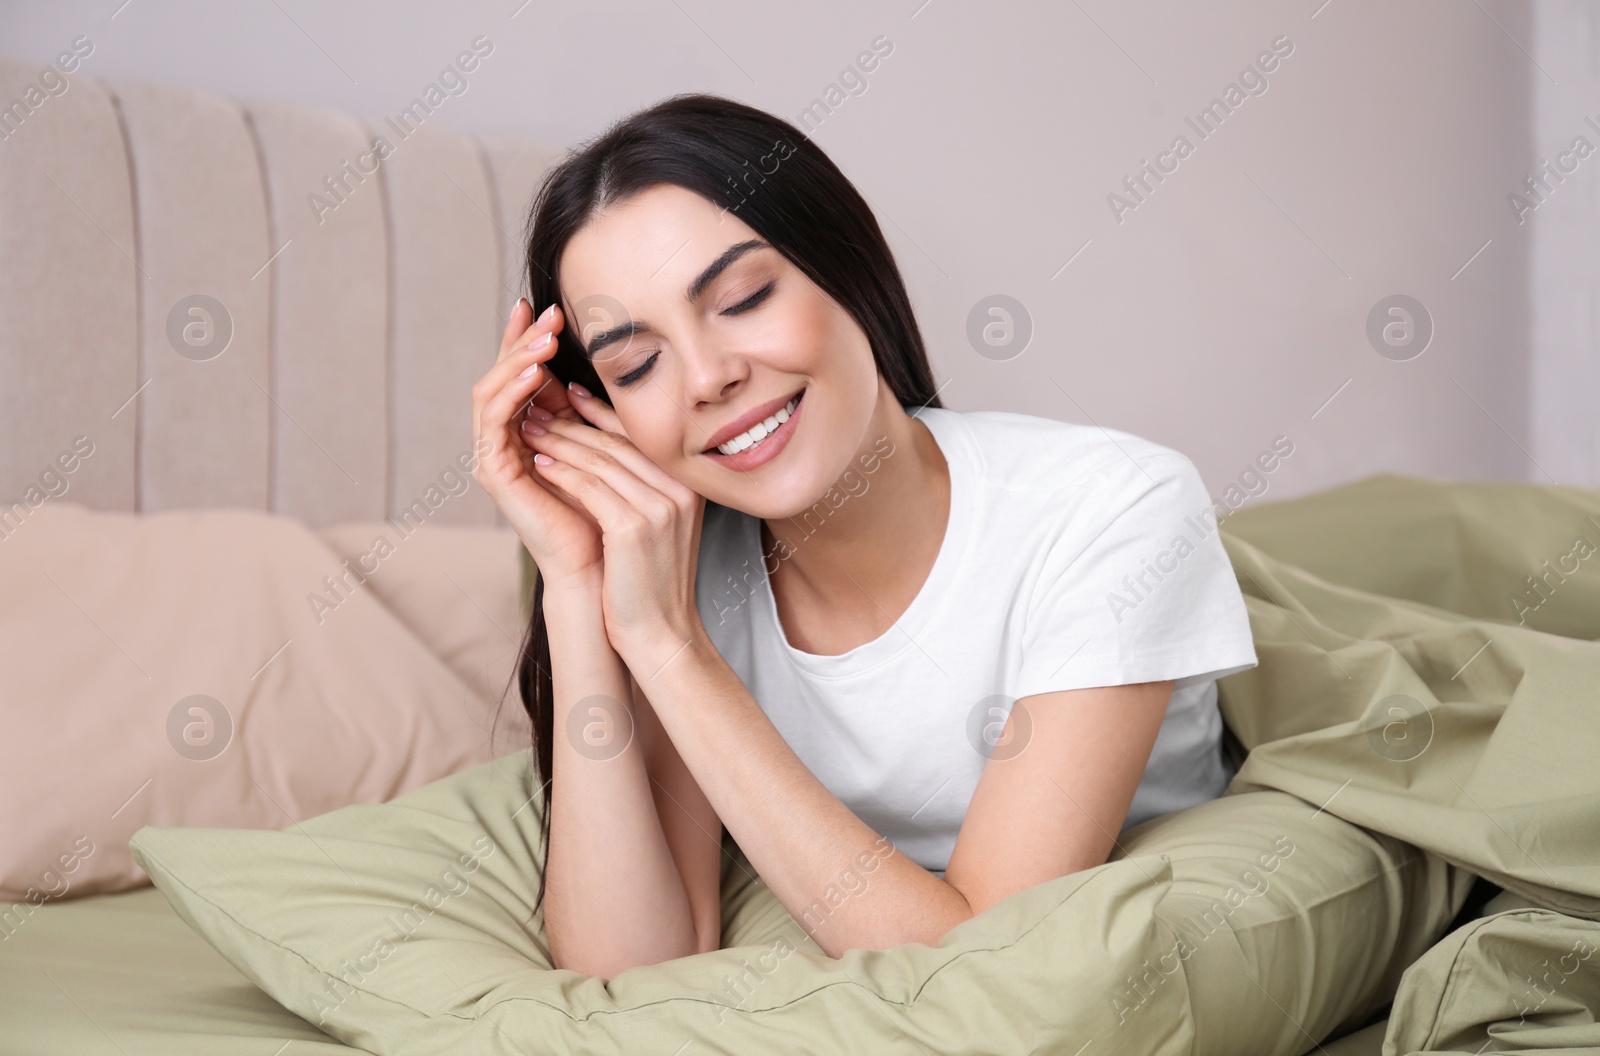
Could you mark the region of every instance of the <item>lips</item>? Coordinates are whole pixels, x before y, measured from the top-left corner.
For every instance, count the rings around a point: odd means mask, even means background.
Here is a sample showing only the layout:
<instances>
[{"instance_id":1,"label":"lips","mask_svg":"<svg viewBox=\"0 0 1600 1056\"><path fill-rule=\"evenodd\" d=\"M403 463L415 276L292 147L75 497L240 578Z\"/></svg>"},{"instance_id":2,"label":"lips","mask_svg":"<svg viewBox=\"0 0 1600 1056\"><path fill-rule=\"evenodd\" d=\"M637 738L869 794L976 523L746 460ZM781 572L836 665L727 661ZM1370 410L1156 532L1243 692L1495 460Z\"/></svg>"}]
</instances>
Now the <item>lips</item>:
<instances>
[{"instance_id":1,"label":"lips","mask_svg":"<svg viewBox=\"0 0 1600 1056\"><path fill-rule=\"evenodd\" d=\"M742 474L753 473L776 460L781 459L802 423L806 407L803 391L792 398L793 408L777 428L768 433L758 442L746 446L732 455L714 449L703 456L722 468Z\"/></svg>"},{"instance_id":2,"label":"lips","mask_svg":"<svg viewBox=\"0 0 1600 1056\"><path fill-rule=\"evenodd\" d=\"M804 394L806 389L802 388L763 404L740 416L717 431L712 437L712 441L702 453L707 454L715 453L718 447L745 432L758 423L766 420L781 410L793 399Z\"/></svg>"}]
</instances>

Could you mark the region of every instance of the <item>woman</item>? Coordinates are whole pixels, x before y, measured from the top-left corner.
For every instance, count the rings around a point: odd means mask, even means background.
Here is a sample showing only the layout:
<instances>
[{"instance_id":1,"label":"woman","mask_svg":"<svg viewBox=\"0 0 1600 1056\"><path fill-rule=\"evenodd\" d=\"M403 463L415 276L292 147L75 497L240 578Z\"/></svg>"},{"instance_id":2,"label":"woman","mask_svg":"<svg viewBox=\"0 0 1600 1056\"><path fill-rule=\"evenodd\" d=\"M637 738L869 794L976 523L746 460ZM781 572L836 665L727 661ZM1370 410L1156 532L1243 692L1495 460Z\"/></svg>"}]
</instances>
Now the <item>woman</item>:
<instances>
[{"instance_id":1,"label":"woman","mask_svg":"<svg viewBox=\"0 0 1600 1056\"><path fill-rule=\"evenodd\" d=\"M540 571L518 675L548 796L540 901L553 963L598 977L718 947L723 831L825 953L939 940L952 926L1033 885L1106 862L1119 828L1220 795L1228 781L1214 679L1256 664L1247 615L1198 473L1181 453L1126 433L1006 412L954 412L941 405L906 290L871 210L834 164L789 123L714 95L683 95L631 116L569 157L547 177L529 212L528 298L512 310L497 363L473 388L479 479L523 541Z\"/></svg>"}]
</instances>

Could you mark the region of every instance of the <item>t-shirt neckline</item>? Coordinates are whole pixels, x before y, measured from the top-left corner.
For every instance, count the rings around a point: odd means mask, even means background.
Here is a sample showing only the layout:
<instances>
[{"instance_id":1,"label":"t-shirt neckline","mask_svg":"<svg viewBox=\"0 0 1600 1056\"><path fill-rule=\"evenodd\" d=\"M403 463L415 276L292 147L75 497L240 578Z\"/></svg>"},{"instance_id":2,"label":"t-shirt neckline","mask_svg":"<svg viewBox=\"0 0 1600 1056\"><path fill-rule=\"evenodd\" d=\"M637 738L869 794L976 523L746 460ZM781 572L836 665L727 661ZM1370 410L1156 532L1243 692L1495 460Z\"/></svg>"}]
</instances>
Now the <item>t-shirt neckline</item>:
<instances>
[{"instance_id":1,"label":"t-shirt neckline","mask_svg":"<svg viewBox=\"0 0 1600 1056\"><path fill-rule=\"evenodd\" d=\"M947 464L950 477L950 506L945 535L931 570L909 606L896 622L877 637L846 652L834 655L813 654L793 647L781 625L762 552L761 518L747 516L744 543L754 565L761 569L758 606L769 632L795 667L817 677L838 678L860 674L912 648L949 599L954 579L965 561L977 490L971 441L957 412L937 407L921 407L910 414L927 426Z\"/></svg>"}]
</instances>

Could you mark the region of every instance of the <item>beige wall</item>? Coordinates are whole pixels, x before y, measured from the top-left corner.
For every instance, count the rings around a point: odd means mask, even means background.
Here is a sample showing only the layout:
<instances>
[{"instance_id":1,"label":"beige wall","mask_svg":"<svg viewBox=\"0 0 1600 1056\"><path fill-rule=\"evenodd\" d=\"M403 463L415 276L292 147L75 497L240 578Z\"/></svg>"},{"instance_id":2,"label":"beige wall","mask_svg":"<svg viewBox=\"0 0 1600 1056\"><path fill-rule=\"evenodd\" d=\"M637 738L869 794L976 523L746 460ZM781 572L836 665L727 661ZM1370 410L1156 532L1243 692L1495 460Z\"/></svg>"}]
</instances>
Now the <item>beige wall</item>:
<instances>
[{"instance_id":1,"label":"beige wall","mask_svg":"<svg viewBox=\"0 0 1600 1056\"><path fill-rule=\"evenodd\" d=\"M1600 63L1600 6L1592 0L1536 0L1535 38L1529 49L1538 64L1530 66L1534 100L1533 148L1524 180L1544 161L1576 172L1541 173L1549 190L1541 199L1527 192L1515 206L1524 219L1521 235L1532 251L1528 278L1532 316L1530 380L1531 410L1529 452L1537 464L1532 479L1600 485L1600 263ZM1573 140L1582 137L1595 152L1579 160Z\"/></svg>"},{"instance_id":2,"label":"beige wall","mask_svg":"<svg viewBox=\"0 0 1600 1056\"><path fill-rule=\"evenodd\" d=\"M1593 379L1596 269L1569 273L1568 264L1593 252L1595 159L1522 225L1506 203L1537 163L1584 130L1576 96L1555 101L1541 80L1594 77L1595 52L1565 31L1586 6L1579 0L1539 0L1539 9L1509 0L1381 0L976 4L953 1L753 5L711 0L560 5L546 0L438 5L227 4L100 0L0 8L0 50L44 62L80 33L96 42L83 73L188 84L239 97L302 98L377 118L397 111L480 33L495 49L436 119L454 129L579 142L625 112L677 91L703 89L738 97L793 121L834 83L846 90L814 135L872 202L910 284L948 407L1018 411L1126 430L1178 448L1195 460L1215 497L1281 435L1295 448L1268 478L1270 498L1287 497L1379 472L1598 485L1593 418L1565 379ZM1435 328L1427 350L1410 360L1381 356L1367 338L1368 317L1380 300L1401 293L1421 300ZM981 355L967 335L981 298L1014 297L1031 321L1031 343L1012 359ZM1193 148L1142 202L1116 215L1109 196L1182 135ZM1246 92L1206 139L1187 124L1233 83ZM845 70L877 40L884 55L861 81ZM1278 53L1261 82L1242 72L1277 41ZM1542 233L1584 220L1589 239ZM1530 303L1563 320L1539 330ZM1590 311L1587 330L1571 321L1574 303ZM1531 356L1531 333L1553 342Z\"/></svg>"}]
</instances>

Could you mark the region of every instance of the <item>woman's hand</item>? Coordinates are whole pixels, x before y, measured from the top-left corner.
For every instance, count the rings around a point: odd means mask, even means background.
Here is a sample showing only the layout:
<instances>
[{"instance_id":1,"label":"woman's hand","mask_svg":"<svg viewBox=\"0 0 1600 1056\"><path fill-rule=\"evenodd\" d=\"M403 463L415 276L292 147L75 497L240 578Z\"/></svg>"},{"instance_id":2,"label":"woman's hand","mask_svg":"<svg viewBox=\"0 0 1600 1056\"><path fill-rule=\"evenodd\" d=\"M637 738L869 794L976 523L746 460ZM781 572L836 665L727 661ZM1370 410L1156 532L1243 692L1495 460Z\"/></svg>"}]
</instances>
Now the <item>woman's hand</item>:
<instances>
[{"instance_id":1,"label":"woman's hand","mask_svg":"<svg viewBox=\"0 0 1600 1056\"><path fill-rule=\"evenodd\" d=\"M694 591L704 498L666 473L633 445L614 410L597 397L573 388L570 400L589 425L557 417L524 423L524 441L535 450L535 472L584 508L599 525L603 553L602 596L605 627L611 644L641 682L650 677L694 636L703 633Z\"/></svg>"},{"instance_id":2,"label":"woman's hand","mask_svg":"<svg viewBox=\"0 0 1600 1056\"><path fill-rule=\"evenodd\" d=\"M600 578L602 551L599 526L583 507L540 478L533 468L533 451L524 444L520 427L533 407L535 415L549 414L553 420L580 421L563 385L551 375L546 364L556 349L555 336L564 322L560 308L552 304L538 322L531 319L532 308L520 297L508 321L496 363L473 387L474 450L479 456L473 475L498 506L529 551L547 585L598 585Z\"/></svg>"}]
</instances>

